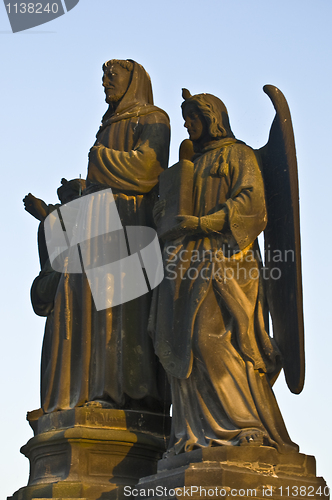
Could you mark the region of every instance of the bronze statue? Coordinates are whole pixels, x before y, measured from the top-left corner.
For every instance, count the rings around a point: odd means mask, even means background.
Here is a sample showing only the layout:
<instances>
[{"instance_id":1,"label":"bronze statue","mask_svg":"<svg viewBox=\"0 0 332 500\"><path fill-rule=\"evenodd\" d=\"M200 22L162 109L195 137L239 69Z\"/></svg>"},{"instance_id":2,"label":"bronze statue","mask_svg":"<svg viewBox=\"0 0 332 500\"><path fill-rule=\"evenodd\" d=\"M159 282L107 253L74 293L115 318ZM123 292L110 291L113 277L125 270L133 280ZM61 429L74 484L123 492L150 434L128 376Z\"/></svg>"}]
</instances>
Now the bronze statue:
<instances>
[{"instance_id":1,"label":"bronze statue","mask_svg":"<svg viewBox=\"0 0 332 500\"><path fill-rule=\"evenodd\" d=\"M173 414L172 423L173 428L168 453L175 454L201 447L221 445L272 446L282 453L297 451L298 447L289 437L271 387L283 366L291 391L298 392L302 389L304 372L301 279L296 191L297 185L291 163L296 155L288 136L293 134L286 101L282 101L280 91L269 86L264 89L271 96L277 112L268 145L256 152L233 136L225 104L210 93L191 96L184 88L183 116L194 151L185 142L180 151L180 162L160 176L160 190L162 199L168 177L177 175L180 180L175 189L186 192L187 186L192 185L192 207L179 214L171 229L162 220L174 214L165 200L159 202L154 213L164 242L165 277L159 288L153 333L156 351L169 377L172 393ZM264 229L268 244L272 242L269 227L274 224L274 251L278 241L281 251L294 249L294 262L280 263L284 275L278 280L268 274L272 269L268 261L263 266L257 238ZM268 313L270 309L274 328L274 339L268 333ZM278 188L286 194L279 205L274 200ZM290 316L276 318L283 308ZM276 154L274 147L277 141L282 149ZM290 233L288 237L280 236L280 231ZM286 201L288 190L295 193ZM280 176L284 175L284 188L280 183ZM287 231L283 225L287 222L291 223ZM265 193L262 169L266 178Z\"/></svg>"},{"instance_id":2,"label":"bronze statue","mask_svg":"<svg viewBox=\"0 0 332 500\"><path fill-rule=\"evenodd\" d=\"M49 260L47 247L45 239L44 222L47 216L58 209L60 205L47 204L42 200L37 198L30 193L23 199L25 210L40 221L38 232L38 248L41 271L34 281L31 288L31 301L35 313L40 316L47 317L43 342L41 362L41 398L45 391L44 385L46 368L49 366L52 341L52 327L54 320L54 306L56 294L61 274L53 269ZM81 179L73 179L69 181L63 178L57 192L61 205L68 203L81 196L86 184L85 180Z\"/></svg>"},{"instance_id":3,"label":"bronze statue","mask_svg":"<svg viewBox=\"0 0 332 500\"><path fill-rule=\"evenodd\" d=\"M107 408L148 410L159 412L167 411L168 407L164 400L165 385L164 373L154 352L152 343L147 331L147 327L151 298L151 292L136 299L114 307L103 310L96 309L85 274L72 274L63 272L55 293L53 310L46 327L42 364L41 407L45 413L91 404ZM164 111L154 106L150 78L142 66L131 60L110 60L103 65L103 85L109 107L102 120L95 144L90 151L86 187L83 196L108 188L112 189L118 212L123 226L143 226L154 227L152 210L157 194L158 175L167 167L170 135L169 118ZM46 284L39 286L39 300L48 303L49 291ZM91 227L96 221L86 220L85 224Z\"/></svg>"}]
</instances>

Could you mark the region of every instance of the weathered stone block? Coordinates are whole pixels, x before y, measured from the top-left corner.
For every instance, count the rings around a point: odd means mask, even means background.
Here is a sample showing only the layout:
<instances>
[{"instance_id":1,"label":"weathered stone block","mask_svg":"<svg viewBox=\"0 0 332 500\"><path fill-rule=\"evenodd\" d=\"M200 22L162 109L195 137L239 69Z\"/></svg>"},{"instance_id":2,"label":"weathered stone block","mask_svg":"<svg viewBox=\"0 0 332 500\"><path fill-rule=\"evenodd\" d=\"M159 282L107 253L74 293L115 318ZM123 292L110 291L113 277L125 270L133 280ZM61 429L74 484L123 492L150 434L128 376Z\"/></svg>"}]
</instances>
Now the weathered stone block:
<instances>
[{"instance_id":1,"label":"weathered stone block","mask_svg":"<svg viewBox=\"0 0 332 500\"><path fill-rule=\"evenodd\" d=\"M35 434L21 450L30 461L30 474L28 486L20 489L13 495L12 500L31 500L39 498L63 498L116 500L123 497L123 486L128 485L134 486L140 478L157 472L157 462L166 448L166 437L169 432L170 418L146 412L106 409L90 406L43 415L33 412L27 416Z\"/></svg>"}]
</instances>

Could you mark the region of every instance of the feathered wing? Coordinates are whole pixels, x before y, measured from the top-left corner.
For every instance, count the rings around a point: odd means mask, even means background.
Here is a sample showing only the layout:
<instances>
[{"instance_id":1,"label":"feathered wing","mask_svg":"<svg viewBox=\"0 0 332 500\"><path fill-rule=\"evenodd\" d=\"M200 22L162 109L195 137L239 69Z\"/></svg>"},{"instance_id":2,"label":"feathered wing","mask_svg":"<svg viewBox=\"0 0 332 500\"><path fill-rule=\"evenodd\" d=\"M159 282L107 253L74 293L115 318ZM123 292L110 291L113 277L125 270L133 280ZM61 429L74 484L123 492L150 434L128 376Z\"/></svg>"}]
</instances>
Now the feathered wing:
<instances>
[{"instance_id":1,"label":"feathered wing","mask_svg":"<svg viewBox=\"0 0 332 500\"><path fill-rule=\"evenodd\" d=\"M302 286L299 208L298 176L296 154L293 130L289 108L285 97L279 89L271 85L265 85L263 89L273 103L276 113L270 132L269 139L266 145L256 152L261 159L263 175L265 186L268 217L268 224L264 232L265 242L265 265L268 269L266 273L266 283L267 299L273 326L273 335L282 355L282 362L288 387L294 393L300 393L303 387L305 370Z\"/></svg>"}]
</instances>

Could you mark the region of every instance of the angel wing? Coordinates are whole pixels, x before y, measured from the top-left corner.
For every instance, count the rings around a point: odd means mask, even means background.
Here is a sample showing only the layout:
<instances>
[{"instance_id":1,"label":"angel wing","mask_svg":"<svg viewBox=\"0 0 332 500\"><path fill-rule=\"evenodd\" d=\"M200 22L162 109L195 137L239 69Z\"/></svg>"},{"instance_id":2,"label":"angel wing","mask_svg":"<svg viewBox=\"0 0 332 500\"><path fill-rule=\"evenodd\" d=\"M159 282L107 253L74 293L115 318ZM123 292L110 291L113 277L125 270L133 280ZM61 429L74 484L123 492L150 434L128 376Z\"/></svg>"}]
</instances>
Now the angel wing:
<instances>
[{"instance_id":1,"label":"angel wing","mask_svg":"<svg viewBox=\"0 0 332 500\"><path fill-rule=\"evenodd\" d=\"M265 265L268 269L266 284L267 300L272 320L274 338L281 352L283 366L288 387L292 392L297 394L301 392L304 384L305 364L304 351L304 335L300 236L298 178L296 154L293 130L289 108L285 97L279 89L271 85L265 85L263 89L273 103L276 113L272 124L268 141L266 145L257 151L262 163L262 171L265 185L268 216L268 224L264 232L265 246Z\"/></svg>"}]
</instances>

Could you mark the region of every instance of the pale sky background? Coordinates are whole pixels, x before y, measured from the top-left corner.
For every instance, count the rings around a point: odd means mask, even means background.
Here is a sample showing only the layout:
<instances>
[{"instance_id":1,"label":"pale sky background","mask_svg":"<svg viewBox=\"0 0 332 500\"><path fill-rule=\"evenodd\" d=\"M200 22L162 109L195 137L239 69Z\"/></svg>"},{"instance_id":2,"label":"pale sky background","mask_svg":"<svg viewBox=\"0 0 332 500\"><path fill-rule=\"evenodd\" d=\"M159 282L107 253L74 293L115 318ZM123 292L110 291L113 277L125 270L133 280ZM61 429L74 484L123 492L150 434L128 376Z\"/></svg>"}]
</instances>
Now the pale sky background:
<instances>
[{"instance_id":1,"label":"pale sky background","mask_svg":"<svg viewBox=\"0 0 332 500\"><path fill-rule=\"evenodd\" d=\"M33 434L25 419L26 411L39 408L39 366L45 319L34 315L30 302L30 286L39 271L36 237L38 222L23 209L22 199L29 191L51 204L57 201L56 191L62 177L69 179L86 175L88 153L106 106L101 85L102 63L109 58L131 58L142 64L151 75L156 105L167 111L171 119L172 135L170 165L177 161L179 143L187 137L180 111L182 86L189 88L192 94L203 92L215 94L226 103L235 135L253 147L261 147L266 141L274 113L271 102L262 90L263 84L275 84L285 94L291 110L298 156L301 218L305 328L306 332L306 382L303 394L296 396L290 393L281 374L274 389L291 437L300 447L301 452L316 456L318 473L332 486L331 378L332 322L331 286L332 276L329 255L331 247L331 141L331 93L332 0L228 0L169 0L164 2L148 0L81 0L72 11L52 22L25 32L12 34L4 5L0 5L1 99L1 259L1 404L1 462L0 494L3 499L28 483L28 460L18 451Z\"/></svg>"}]
</instances>

